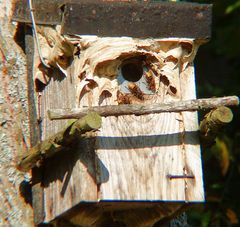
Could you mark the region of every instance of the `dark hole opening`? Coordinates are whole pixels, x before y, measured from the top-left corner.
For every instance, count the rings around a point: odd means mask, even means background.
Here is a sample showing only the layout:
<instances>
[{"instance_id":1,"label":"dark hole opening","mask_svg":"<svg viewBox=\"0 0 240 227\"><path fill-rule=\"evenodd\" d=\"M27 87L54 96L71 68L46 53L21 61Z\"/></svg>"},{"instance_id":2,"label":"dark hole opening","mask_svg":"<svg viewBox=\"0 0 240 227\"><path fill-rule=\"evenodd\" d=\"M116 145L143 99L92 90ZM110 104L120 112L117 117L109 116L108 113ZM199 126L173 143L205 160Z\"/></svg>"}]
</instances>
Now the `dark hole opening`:
<instances>
[{"instance_id":1,"label":"dark hole opening","mask_svg":"<svg viewBox=\"0 0 240 227\"><path fill-rule=\"evenodd\" d=\"M17 26L16 32L14 36L14 39L17 44L21 47L25 54L26 45L25 47L25 27L24 23L18 23Z\"/></svg>"},{"instance_id":2,"label":"dark hole opening","mask_svg":"<svg viewBox=\"0 0 240 227\"><path fill-rule=\"evenodd\" d=\"M171 86L169 88L172 93L175 94L177 93L177 89L175 87Z\"/></svg>"},{"instance_id":3,"label":"dark hole opening","mask_svg":"<svg viewBox=\"0 0 240 227\"><path fill-rule=\"evenodd\" d=\"M47 84L42 83L40 80L36 79L35 82L36 93L37 92L41 92L45 89L46 85Z\"/></svg>"},{"instance_id":4,"label":"dark hole opening","mask_svg":"<svg viewBox=\"0 0 240 227\"><path fill-rule=\"evenodd\" d=\"M121 67L122 75L124 79L132 82L136 82L136 81L140 80L143 74L143 70L142 63L141 61L130 61L128 62L127 62Z\"/></svg>"}]
</instances>

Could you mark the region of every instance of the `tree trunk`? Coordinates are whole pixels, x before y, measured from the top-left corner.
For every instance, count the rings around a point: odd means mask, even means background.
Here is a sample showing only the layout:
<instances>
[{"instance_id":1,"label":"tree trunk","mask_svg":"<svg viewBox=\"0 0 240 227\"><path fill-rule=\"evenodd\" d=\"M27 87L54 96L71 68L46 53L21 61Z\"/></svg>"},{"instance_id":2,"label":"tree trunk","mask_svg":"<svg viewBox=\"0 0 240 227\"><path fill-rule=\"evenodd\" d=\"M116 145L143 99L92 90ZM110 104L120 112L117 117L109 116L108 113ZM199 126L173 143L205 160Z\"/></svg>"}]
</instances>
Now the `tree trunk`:
<instances>
[{"instance_id":1,"label":"tree trunk","mask_svg":"<svg viewBox=\"0 0 240 227\"><path fill-rule=\"evenodd\" d=\"M24 194L28 185L27 179L30 177L19 172L16 168L17 157L21 151L26 151L29 146L28 110L26 79L26 60L24 52L21 48L15 41L20 33L16 31L20 28L10 22L12 3L14 1L0 0L0 76L1 80L0 93L0 205L0 226L19 226L20 222L22 226L33 226L33 213L30 204L31 199L29 197L24 199L22 195Z\"/></svg>"}]
</instances>

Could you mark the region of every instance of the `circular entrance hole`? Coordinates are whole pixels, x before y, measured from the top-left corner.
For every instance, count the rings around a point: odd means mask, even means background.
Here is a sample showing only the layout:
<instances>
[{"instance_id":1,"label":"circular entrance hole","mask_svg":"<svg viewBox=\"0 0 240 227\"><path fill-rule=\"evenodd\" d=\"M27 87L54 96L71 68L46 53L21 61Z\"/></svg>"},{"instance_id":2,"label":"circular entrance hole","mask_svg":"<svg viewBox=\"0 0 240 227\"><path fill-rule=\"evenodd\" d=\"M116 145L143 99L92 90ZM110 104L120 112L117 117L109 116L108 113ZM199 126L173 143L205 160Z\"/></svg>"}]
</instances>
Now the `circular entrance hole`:
<instances>
[{"instance_id":1,"label":"circular entrance hole","mask_svg":"<svg viewBox=\"0 0 240 227\"><path fill-rule=\"evenodd\" d=\"M132 82L136 82L136 81L140 80L143 74L143 72L142 61L136 60L128 60L130 61L125 61L127 62L123 64L121 68L122 75L124 79Z\"/></svg>"}]
</instances>

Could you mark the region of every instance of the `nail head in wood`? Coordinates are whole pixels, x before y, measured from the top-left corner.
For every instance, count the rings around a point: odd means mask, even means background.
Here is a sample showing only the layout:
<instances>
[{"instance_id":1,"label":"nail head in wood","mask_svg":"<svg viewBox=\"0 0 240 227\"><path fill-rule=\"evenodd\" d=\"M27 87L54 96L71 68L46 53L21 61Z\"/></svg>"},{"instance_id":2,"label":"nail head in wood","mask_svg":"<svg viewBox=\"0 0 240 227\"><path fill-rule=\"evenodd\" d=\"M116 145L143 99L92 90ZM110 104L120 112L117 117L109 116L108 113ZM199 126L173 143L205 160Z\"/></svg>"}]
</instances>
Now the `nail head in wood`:
<instances>
[{"instance_id":1,"label":"nail head in wood","mask_svg":"<svg viewBox=\"0 0 240 227\"><path fill-rule=\"evenodd\" d=\"M168 174L167 177L168 178L171 180L174 179L193 179L196 177L192 175L172 175Z\"/></svg>"}]
</instances>

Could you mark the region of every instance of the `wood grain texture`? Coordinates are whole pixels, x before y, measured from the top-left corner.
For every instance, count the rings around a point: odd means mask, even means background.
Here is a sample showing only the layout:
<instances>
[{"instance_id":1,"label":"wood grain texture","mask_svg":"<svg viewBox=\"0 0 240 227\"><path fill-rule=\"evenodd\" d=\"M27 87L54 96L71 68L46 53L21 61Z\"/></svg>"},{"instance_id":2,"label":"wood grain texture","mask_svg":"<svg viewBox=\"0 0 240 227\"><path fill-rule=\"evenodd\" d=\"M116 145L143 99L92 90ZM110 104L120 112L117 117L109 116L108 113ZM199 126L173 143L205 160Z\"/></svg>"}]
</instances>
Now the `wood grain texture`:
<instances>
[{"instance_id":1,"label":"wood grain texture","mask_svg":"<svg viewBox=\"0 0 240 227\"><path fill-rule=\"evenodd\" d=\"M71 208L82 201L97 201L97 188L94 170L94 151L91 144L94 144L94 141L86 139L76 144L63 152L56 157L53 157L44 164L43 170L42 183L44 190L44 203L45 217L43 221L49 221ZM48 138L52 135L58 132L65 126L67 122L66 120L54 121L50 121L47 116L47 110L50 108L56 108L63 107L73 108L75 105L75 96L74 85L72 79L71 70L69 70L68 77L65 77L57 72L53 74L54 76L44 90L43 90L40 102L42 107L40 108L42 123L41 127L42 129L42 141Z\"/></svg>"},{"instance_id":2,"label":"wood grain texture","mask_svg":"<svg viewBox=\"0 0 240 227\"><path fill-rule=\"evenodd\" d=\"M183 144L182 144L184 164L184 174L194 175L196 179L185 179L185 200L193 202L201 202L205 200L203 182L202 169L201 152L200 147L199 138L198 134L194 134L193 132L197 132L199 128L198 123L198 116L197 112L182 112L181 117L182 117L183 131L184 129L183 136ZM193 64L190 64L186 70L180 74L181 82L181 89L182 99L196 98L195 77L195 73Z\"/></svg>"},{"instance_id":3,"label":"wood grain texture","mask_svg":"<svg viewBox=\"0 0 240 227\"><path fill-rule=\"evenodd\" d=\"M198 130L197 113L171 113L151 114L147 116L131 116L109 117L103 119L103 126L97 138L97 155L108 171L108 182L101 180L106 178L106 171L105 173L99 165L99 181L102 182L99 193L99 199L104 200L150 200L173 201L203 201L204 197L201 172L202 171L199 142L196 131ZM189 66L184 73L180 75L178 85L181 89L179 99L190 99L195 98L195 89L194 72L192 66ZM179 179L171 180L167 179L166 175L181 175L187 172L195 175L196 179ZM165 95L164 88L162 86L162 93L155 100L155 102L164 102L173 99L169 95Z\"/></svg>"},{"instance_id":4,"label":"wood grain texture","mask_svg":"<svg viewBox=\"0 0 240 227\"><path fill-rule=\"evenodd\" d=\"M99 180L101 184L99 198L102 200L185 200L184 185L182 181L168 181L166 177L169 174L176 174L181 173L183 166L181 154L177 146L180 144L179 132L179 128L177 120L178 114L166 114L159 116L154 115L140 116L110 117L103 119L103 127L97 138L97 154L100 160L102 160L103 164L108 171L108 181L104 183L106 176L106 172L99 165ZM171 159L170 165L166 165ZM171 133L173 136L166 136ZM176 187L180 190L175 190Z\"/></svg>"},{"instance_id":5,"label":"wood grain texture","mask_svg":"<svg viewBox=\"0 0 240 227\"><path fill-rule=\"evenodd\" d=\"M25 46L27 65L27 82L28 94L29 116L30 139L30 143L31 147L35 146L40 140L40 125L38 124L37 115L37 93L33 90L34 85L33 74L34 69L33 65L34 61L34 51L35 53L34 45L34 41L31 28L27 26L25 26ZM34 216L34 221L35 223L39 223L43 220L44 216L43 195L43 190L40 182L34 182L36 178L41 178L42 173L40 169L36 168L32 170L33 185L32 188L32 194L35 195L32 199L32 204L34 211L35 209Z\"/></svg>"},{"instance_id":6,"label":"wood grain texture","mask_svg":"<svg viewBox=\"0 0 240 227\"><path fill-rule=\"evenodd\" d=\"M200 123L200 139L201 143L204 148L214 146L217 135L221 132L223 127L227 124L231 122L233 118L233 114L231 110L227 107L223 106L219 107L219 108L212 110L204 116L204 118Z\"/></svg>"},{"instance_id":7,"label":"wood grain texture","mask_svg":"<svg viewBox=\"0 0 240 227\"><path fill-rule=\"evenodd\" d=\"M186 116L181 113L169 113L151 114L143 116L138 116L130 115L117 117L113 116L103 118L102 127L97 136L96 145L96 153L98 158L101 162L96 161L97 173L97 181L99 185L98 199L105 201L133 201L200 201L204 201L201 173L201 163L200 150L197 132L198 128L197 116L197 112L189 113ZM178 76L176 86L180 92L180 96L174 97L167 94L166 86L160 84L159 94L145 101L144 104L153 103L159 103L184 99L191 99L195 98L195 84L193 66L188 66L184 74ZM169 180L166 175L182 175L187 172L196 174L197 179L181 179ZM81 106L92 106L94 97L94 93L90 92L81 101ZM115 101L113 97L106 97L101 105L113 105ZM187 195L194 193L192 196Z\"/></svg>"}]
</instances>

